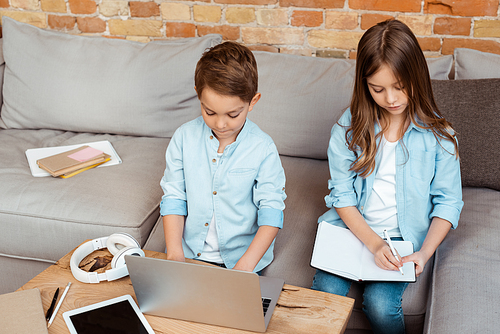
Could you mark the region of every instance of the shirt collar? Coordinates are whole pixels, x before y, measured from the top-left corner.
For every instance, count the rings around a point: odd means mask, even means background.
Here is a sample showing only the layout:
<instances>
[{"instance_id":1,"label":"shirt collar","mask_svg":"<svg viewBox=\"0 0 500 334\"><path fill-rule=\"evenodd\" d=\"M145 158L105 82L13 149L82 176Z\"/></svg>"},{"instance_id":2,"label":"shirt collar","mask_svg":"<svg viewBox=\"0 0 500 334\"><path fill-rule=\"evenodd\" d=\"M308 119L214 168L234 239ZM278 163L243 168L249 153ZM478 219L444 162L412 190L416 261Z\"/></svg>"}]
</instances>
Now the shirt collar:
<instances>
[{"instance_id":1,"label":"shirt collar","mask_svg":"<svg viewBox=\"0 0 500 334\"><path fill-rule=\"evenodd\" d=\"M409 133L412 130L416 130L422 132L428 131L424 128L422 128L418 127L412 120L409 125L405 133ZM378 122L376 122L375 125L375 132L376 134L380 132L381 130L380 126ZM418 118L414 121L417 123L422 126L423 126L423 124Z\"/></svg>"},{"instance_id":2,"label":"shirt collar","mask_svg":"<svg viewBox=\"0 0 500 334\"><path fill-rule=\"evenodd\" d=\"M428 131L424 128L419 127L414 123L417 123L422 126L424 126L423 122L421 122L417 117L414 122L412 121L409 126L407 130L407 132L414 129L418 131L423 132Z\"/></svg>"},{"instance_id":3,"label":"shirt collar","mask_svg":"<svg viewBox=\"0 0 500 334\"><path fill-rule=\"evenodd\" d=\"M251 126L249 125L250 121L247 118L241 130L237 136L235 142L232 143L226 146L226 147L223 153L228 155L232 153L232 152L236 148L246 135L249 130L247 129ZM212 148L217 151L219 147L219 142L215 135L213 133L211 129L207 126L205 122L203 122L204 130L205 135Z\"/></svg>"}]
</instances>

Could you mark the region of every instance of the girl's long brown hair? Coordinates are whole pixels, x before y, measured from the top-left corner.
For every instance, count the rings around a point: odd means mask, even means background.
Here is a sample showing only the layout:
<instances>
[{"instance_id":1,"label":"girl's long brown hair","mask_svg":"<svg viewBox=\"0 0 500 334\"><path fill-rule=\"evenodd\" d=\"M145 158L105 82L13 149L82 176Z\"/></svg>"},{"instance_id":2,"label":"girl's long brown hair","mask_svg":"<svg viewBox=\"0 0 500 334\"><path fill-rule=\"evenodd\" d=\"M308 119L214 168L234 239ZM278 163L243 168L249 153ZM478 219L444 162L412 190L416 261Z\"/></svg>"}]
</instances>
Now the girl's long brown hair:
<instances>
[{"instance_id":1,"label":"girl's long brown hair","mask_svg":"<svg viewBox=\"0 0 500 334\"><path fill-rule=\"evenodd\" d=\"M351 115L351 124L346 131L346 141L350 150L355 153L356 157L350 168L364 178L374 172L377 149L377 141L387 127L389 113L375 103L368 89L367 79L378 71L382 65L387 65L399 80L408 98L408 105L405 112L406 120L403 124L408 124L408 119L418 127L431 130L435 136L453 142L455 147L455 154L458 158L458 148L451 125L441 114L435 102L426 60L416 38L410 29L402 22L395 20L388 20L372 27L365 32L358 44L354 90L350 107ZM375 137L375 125L379 119L385 125ZM404 133L405 128L401 128L401 138Z\"/></svg>"}]
</instances>

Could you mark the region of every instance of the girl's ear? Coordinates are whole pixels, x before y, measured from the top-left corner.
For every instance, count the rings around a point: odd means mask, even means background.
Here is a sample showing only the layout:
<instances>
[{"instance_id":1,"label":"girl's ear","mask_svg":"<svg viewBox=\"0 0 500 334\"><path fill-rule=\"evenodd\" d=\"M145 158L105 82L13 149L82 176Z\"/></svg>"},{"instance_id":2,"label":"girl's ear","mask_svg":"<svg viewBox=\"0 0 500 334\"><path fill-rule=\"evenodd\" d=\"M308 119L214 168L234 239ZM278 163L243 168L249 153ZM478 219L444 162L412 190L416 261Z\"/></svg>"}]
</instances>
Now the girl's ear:
<instances>
[{"instance_id":1,"label":"girl's ear","mask_svg":"<svg viewBox=\"0 0 500 334\"><path fill-rule=\"evenodd\" d=\"M249 110L249 112L253 109L254 105L259 101L261 97L261 93L257 93L252 99L250 103Z\"/></svg>"}]
</instances>

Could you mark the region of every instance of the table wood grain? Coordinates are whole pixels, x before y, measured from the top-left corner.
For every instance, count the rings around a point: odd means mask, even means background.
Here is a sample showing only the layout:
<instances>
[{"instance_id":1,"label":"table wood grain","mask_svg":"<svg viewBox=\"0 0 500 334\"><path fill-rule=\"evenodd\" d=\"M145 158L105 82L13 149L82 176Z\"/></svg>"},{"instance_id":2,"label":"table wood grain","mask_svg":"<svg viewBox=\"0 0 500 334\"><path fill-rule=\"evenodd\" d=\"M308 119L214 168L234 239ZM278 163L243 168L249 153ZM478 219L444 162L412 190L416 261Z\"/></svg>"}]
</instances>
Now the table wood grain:
<instances>
[{"instance_id":1,"label":"table wood grain","mask_svg":"<svg viewBox=\"0 0 500 334\"><path fill-rule=\"evenodd\" d=\"M345 329L353 308L354 300L350 298L339 296L285 284L266 333L344 333ZM53 265L48 268L23 286L19 290L38 288L41 293L44 312L48 309L55 290L59 287L63 291L68 282L72 283L67 295L49 330L49 334L64 333L69 333L62 316L64 312L127 294L131 295L137 303L131 282L129 277L110 282L102 282L97 284L81 283L73 277L69 264L72 252L70 252ZM144 315L157 334L170 333L188 334L193 333L254 333L245 331L149 315ZM92 259L110 260L111 254L106 250L98 250L82 261L88 268L96 261ZM154 258L165 259L167 254L145 250L146 256ZM106 266L98 271L106 270Z\"/></svg>"}]
</instances>

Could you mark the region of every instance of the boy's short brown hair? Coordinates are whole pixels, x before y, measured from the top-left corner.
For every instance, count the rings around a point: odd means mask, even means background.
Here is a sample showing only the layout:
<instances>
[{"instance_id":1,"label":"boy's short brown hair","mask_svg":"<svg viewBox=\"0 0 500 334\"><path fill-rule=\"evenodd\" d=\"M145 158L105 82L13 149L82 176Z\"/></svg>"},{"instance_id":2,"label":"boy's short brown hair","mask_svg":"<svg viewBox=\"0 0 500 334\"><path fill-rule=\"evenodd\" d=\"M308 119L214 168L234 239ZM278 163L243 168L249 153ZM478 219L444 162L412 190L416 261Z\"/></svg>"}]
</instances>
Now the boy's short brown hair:
<instances>
[{"instance_id":1,"label":"boy's short brown hair","mask_svg":"<svg viewBox=\"0 0 500 334\"><path fill-rule=\"evenodd\" d=\"M195 72L195 85L199 99L204 88L208 87L221 95L228 96L238 96L242 101L250 103L253 98L257 93L258 87L258 77L257 64L254 55L247 47L235 42L228 41L211 48L205 52L197 64Z\"/></svg>"}]
</instances>

